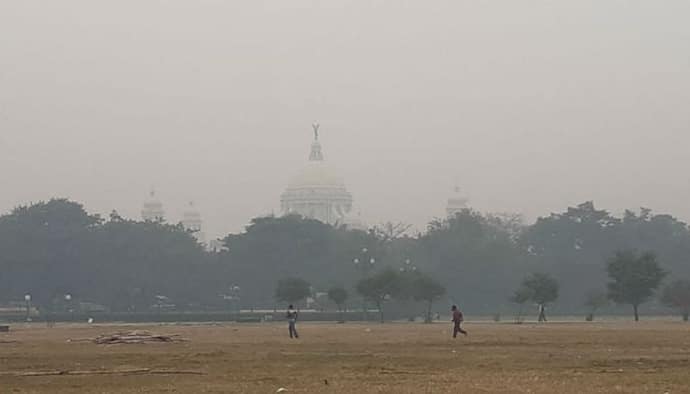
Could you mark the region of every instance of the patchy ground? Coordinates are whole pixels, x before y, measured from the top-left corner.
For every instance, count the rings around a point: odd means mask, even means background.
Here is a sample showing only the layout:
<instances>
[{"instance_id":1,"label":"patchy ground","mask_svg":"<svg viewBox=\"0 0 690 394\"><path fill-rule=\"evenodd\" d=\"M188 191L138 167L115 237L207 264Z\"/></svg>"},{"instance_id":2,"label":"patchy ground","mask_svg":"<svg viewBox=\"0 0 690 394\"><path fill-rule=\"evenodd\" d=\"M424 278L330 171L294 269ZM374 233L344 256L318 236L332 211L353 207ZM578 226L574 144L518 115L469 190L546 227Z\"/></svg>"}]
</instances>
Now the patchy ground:
<instances>
[{"instance_id":1,"label":"patchy ground","mask_svg":"<svg viewBox=\"0 0 690 394\"><path fill-rule=\"evenodd\" d=\"M298 326L302 337L298 340L288 339L286 325L276 323L180 326L126 326L104 325L90 326L58 325L54 327L14 325L10 334L0 334L0 393L274 393L281 387L288 393L607 393L617 392L690 393L690 325L678 322L550 323L546 325L467 324L471 336L451 340L449 324L347 324L305 323ZM133 344L99 345L84 339L128 330L146 330L152 333L179 336L183 341Z\"/></svg>"}]
</instances>

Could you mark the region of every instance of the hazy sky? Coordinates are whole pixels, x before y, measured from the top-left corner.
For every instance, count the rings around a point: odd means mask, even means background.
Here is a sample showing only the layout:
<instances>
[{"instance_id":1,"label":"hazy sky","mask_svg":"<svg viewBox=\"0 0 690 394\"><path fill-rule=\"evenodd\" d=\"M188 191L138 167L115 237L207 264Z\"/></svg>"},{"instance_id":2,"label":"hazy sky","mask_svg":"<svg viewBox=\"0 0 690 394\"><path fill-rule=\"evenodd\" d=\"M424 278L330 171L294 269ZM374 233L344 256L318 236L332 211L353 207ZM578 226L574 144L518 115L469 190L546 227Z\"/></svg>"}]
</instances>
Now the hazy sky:
<instances>
[{"instance_id":1,"label":"hazy sky","mask_svg":"<svg viewBox=\"0 0 690 394\"><path fill-rule=\"evenodd\" d=\"M441 216L455 177L479 211L521 211L529 220L589 199L612 211L646 206L690 220L690 3L686 1L624 1L584 0L562 1L391 1L69 0L0 0L0 213L20 204L60 196L82 201L90 211L106 213L115 208L124 216L137 217L151 184L155 186L172 222L180 219L187 200L197 201L210 236L241 230L251 217L279 210L279 196L291 176L307 161L313 120L320 121L325 158L340 170L363 218L372 223L388 220L411 222L421 229L433 216Z\"/></svg>"}]
</instances>

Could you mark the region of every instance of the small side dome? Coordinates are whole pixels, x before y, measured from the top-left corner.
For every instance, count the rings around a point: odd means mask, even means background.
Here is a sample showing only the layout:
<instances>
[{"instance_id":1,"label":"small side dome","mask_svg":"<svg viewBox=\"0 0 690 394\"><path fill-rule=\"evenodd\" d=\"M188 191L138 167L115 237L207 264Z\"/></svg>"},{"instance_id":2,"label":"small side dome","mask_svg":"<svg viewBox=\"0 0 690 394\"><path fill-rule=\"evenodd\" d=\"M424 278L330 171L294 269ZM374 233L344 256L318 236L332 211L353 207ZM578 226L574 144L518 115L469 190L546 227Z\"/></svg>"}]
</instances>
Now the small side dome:
<instances>
[{"instance_id":1,"label":"small side dome","mask_svg":"<svg viewBox=\"0 0 690 394\"><path fill-rule=\"evenodd\" d=\"M460 189L457 185L454 189L454 192L448 200L446 208L446 213L448 217L452 217L463 210L468 208L468 198L461 194Z\"/></svg>"},{"instance_id":2,"label":"small side dome","mask_svg":"<svg viewBox=\"0 0 690 394\"><path fill-rule=\"evenodd\" d=\"M151 190L149 194L149 198L144 202L143 207L141 212L142 220L147 221L164 221L164 211L162 202L156 198L155 190Z\"/></svg>"}]
</instances>

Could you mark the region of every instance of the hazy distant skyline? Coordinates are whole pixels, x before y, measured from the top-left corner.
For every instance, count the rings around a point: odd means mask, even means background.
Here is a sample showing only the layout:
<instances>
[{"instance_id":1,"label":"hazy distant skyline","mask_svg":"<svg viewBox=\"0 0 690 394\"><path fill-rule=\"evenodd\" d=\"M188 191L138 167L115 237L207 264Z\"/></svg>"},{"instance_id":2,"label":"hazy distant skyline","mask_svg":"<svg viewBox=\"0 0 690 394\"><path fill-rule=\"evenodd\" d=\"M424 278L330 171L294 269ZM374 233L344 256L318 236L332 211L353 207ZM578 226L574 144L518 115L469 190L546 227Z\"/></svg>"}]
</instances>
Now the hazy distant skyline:
<instances>
[{"instance_id":1,"label":"hazy distant skyline","mask_svg":"<svg viewBox=\"0 0 690 394\"><path fill-rule=\"evenodd\" d=\"M0 3L0 212L5 213L16 205L62 196L84 203L88 211L106 214L115 208L126 217L139 218L142 203L154 185L171 221L180 220L188 201L194 200L204 219L206 233L212 237L239 231L252 217L280 211L280 193L308 159L312 121L320 121L324 157L340 171L363 219L372 225L386 220L410 222L421 230L430 219L442 216L456 178L473 207L481 211L521 212L530 220L587 200L614 212L646 206L690 221L690 132L690 26L688 1L645 2L588 0L567 2L533 1L271 1L231 2L208 0L95 2L84 0L44 1L28 0Z\"/></svg>"}]
</instances>

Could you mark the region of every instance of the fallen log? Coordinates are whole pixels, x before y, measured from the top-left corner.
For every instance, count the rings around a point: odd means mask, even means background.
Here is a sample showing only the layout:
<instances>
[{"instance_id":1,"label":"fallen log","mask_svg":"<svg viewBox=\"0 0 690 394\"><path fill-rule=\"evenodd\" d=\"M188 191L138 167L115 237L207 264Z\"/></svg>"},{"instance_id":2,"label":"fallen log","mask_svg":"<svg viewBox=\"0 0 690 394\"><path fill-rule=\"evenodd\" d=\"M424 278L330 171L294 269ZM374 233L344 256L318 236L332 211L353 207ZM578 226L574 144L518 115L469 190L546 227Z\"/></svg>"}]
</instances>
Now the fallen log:
<instances>
[{"instance_id":1,"label":"fallen log","mask_svg":"<svg viewBox=\"0 0 690 394\"><path fill-rule=\"evenodd\" d=\"M134 374L144 374L152 372L149 368L139 368L135 369L99 370L83 370L65 371L65 375L106 375L121 374L125 375Z\"/></svg>"},{"instance_id":2,"label":"fallen log","mask_svg":"<svg viewBox=\"0 0 690 394\"><path fill-rule=\"evenodd\" d=\"M24 377L47 376L51 376L60 375L64 374L64 371L55 370L53 371L14 371L0 372L0 376L7 376Z\"/></svg>"},{"instance_id":3,"label":"fallen log","mask_svg":"<svg viewBox=\"0 0 690 394\"><path fill-rule=\"evenodd\" d=\"M179 374L186 375L205 375L205 373L201 371L183 370L152 370L148 373L152 374L167 375Z\"/></svg>"},{"instance_id":4,"label":"fallen log","mask_svg":"<svg viewBox=\"0 0 690 394\"><path fill-rule=\"evenodd\" d=\"M81 376L86 375L132 375L136 374L167 375L173 375L177 374L182 375L205 375L206 372L189 370L173 370L159 369L138 368L134 369L99 370L59 370L37 371L14 371L0 372L0 376L25 377L56 376L73 375L77 375Z\"/></svg>"}]
</instances>

